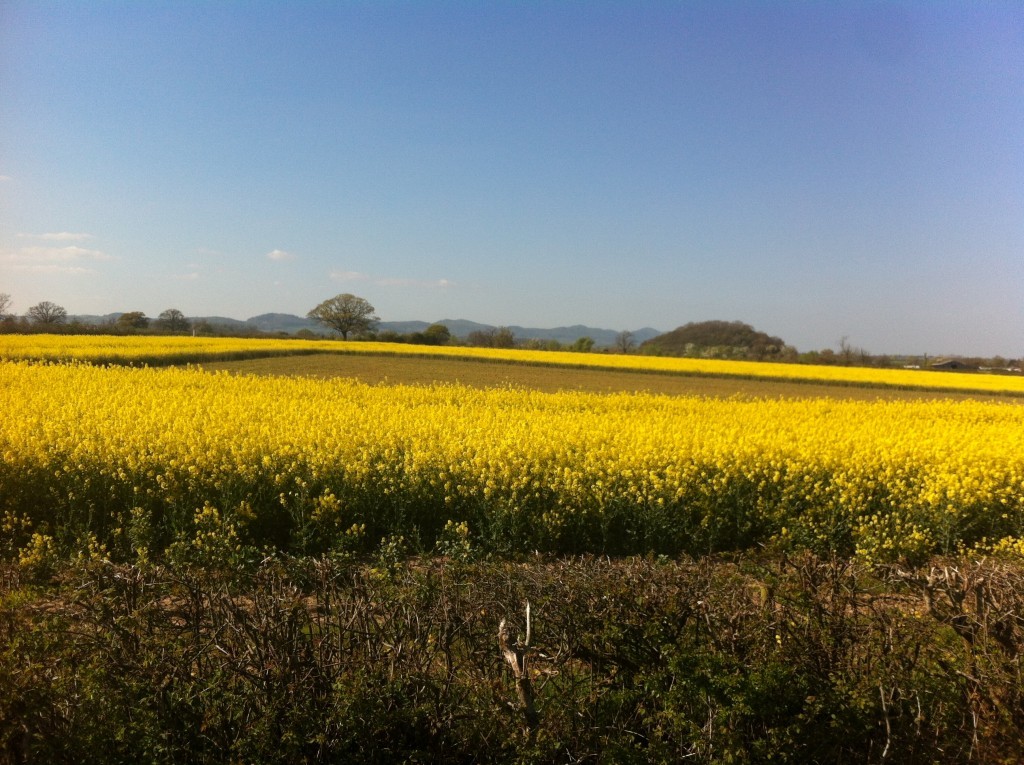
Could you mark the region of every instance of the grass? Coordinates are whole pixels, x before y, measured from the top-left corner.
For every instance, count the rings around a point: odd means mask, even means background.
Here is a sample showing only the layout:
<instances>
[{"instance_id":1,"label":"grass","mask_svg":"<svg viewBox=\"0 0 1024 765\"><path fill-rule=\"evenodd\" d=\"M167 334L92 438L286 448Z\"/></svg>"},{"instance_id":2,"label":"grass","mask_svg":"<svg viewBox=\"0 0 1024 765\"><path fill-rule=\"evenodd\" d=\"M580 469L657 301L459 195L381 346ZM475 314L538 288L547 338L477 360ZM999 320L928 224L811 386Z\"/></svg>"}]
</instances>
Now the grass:
<instances>
[{"instance_id":1,"label":"grass","mask_svg":"<svg viewBox=\"0 0 1024 765\"><path fill-rule=\"evenodd\" d=\"M997 400L1023 404L1021 397L960 392L893 388L844 384L659 373L591 368L528 365L499 361L473 360L447 357L352 354L319 354L272 357L232 361L203 362L201 366L207 370L242 374L356 378L368 384L426 384L455 382L475 387L519 386L549 392L572 390L601 393L616 392L647 392L656 394L725 397L736 395L779 398L829 397L858 400L931 398Z\"/></svg>"}]
</instances>

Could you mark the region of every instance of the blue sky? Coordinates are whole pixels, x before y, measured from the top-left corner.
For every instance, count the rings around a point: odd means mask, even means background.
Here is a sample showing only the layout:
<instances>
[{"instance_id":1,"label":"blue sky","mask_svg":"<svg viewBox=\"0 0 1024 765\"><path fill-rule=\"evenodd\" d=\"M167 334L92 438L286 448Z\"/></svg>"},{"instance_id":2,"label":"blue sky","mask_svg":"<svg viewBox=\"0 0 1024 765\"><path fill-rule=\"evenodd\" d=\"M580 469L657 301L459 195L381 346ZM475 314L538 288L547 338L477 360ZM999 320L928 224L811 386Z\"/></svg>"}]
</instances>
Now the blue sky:
<instances>
[{"instance_id":1,"label":"blue sky","mask_svg":"<svg viewBox=\"0 0 1024 765\"><path fill-rule=\"evenodd\" d=\"M493 324L663 329L708 319L743 320L804 350L837 346L841 337L872 352L1024 356L1024 5L1014 2L587 2L56 2L8 0L0 5L0 292L9 293L19 314L41 299L61 303L73 314L179 308L189 315L251 316L269 311L302 314L327 297L349 291L371 300L384 320L463 318Z\"/></svg>"}]
</instances>

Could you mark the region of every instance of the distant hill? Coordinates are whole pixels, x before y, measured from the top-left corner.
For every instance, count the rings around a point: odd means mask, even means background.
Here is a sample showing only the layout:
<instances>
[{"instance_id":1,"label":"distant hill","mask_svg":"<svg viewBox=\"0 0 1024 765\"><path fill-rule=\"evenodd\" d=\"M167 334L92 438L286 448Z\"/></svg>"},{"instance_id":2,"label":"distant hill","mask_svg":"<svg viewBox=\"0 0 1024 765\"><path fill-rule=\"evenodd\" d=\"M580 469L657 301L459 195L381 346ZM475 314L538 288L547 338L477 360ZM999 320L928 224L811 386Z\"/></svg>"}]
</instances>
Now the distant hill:
<instances>
[{"instance_id":1,"label":"distant hill","mask_svg":"<svg viewBox=\"0 0 1024 765\"><path fill-rule=\"evenodd\" d=\"M754 329L751 325L738 321L706 321L687 324L669 332L641 342L640 352L655 355L697 357L732 358L763 358L781 354L786 346L782 339Z\"/></svg>"},{"instance_id":2,"label":"distant hill","mask_svg":"<svg viewBox=\"0 0 1024 765\"><path fill-rule=\"evenodd\" d=\"M610 346L614 344L619 331L579 325L551 328L530 328L512 325L508 327L518 341L535 340L554 340L566 345L570 345L583 336L592 338L597 346ZM473 332L480 332L496 329L494 325L485 324L463 319L443 319L434 323L446 326L454 337L465 339ZM421 321L406 321L404 322L380 322L377 329L381 331L392 331L405 334L424 331L432 323ZM659 330L646 327L633 332L634 341L639 343L659 335Z\"/></svg>"},{"instance_id":3,"label":"distant hill","mask_svg":"<svg viewBox=\"0 0 1024 765\"><path fill-rule=\"evenodd\" d=\"M215 328L219 327L232 331L254 330L272 334L283 332L291 334L306 330L325 335L330 333L320 323L300 316L281 313L266 313L243 320L220 316L194 316L187 319L194 324L205 322ZM508 327L519 341L535 340L553 340L569 346L583 336L592 338L597 346L613 346L619 331L578 325L564 327L546 328ZM379 322L376 328L380 331L392 331L401 334L409 334L423 331L433 323L445 325L454 337L464 339L473 332L492 330L495 326L462 319L444 319L437 322L411 321ZM69 320L91 325L114 324L121 313L113 313L104 316L88 315L70 316ZM659 330L646 327L632 332L634 341L640 343L659 336Z\"/></svg>"},{"instance_id":4,"label":"distant hill","mask_svg":"<svg viewBox=\"0 0 1024 765\"><path fill-rule=\"evenodd\" d=\"M565 327L558 327L550 329L528 328L513 326L508 327L518 340L536 339L541 340L555 340L563 344L571 344L581 337L589 337L595 341L595 346L613 346L621 330L604 329L578 325ZM640 343L659 335L659 330L646 327L632 332L634 342Z\"/></svg>"},{"instance_id":5,"label":"distant hill","mask_svg":"<svg viewBox=\"0 0 1024 765\"><path fill-rule=\"evenodd\" d=\"M319 322L290 314L274 313L266 313L246 319L245 323L265 332L286 332L293 334L303 329L319 332L325 332L324 327Z\"/></svg>"},{"instance_id":6,"label":"distant hill","mask_svg":"<svg viewBox=\"0 0 1024 765\"><path fill-rule=\"evenodd\" d=\"M69 315L67 318L68 323L76 323L86 325L97 325L114 324L123 313L123 311L104 315Z\"/></svg>"},{"instance_id":7,"label":"distant hill","mask_svg":"<svg viewBox=\"0 0 1024 765\"><path fill-rule=\"evenodd\" d=\"M216 327L218 326L238 330L251 328L247 321L243 321L227 317L215 316L204 316L202 317L188 317L188 321L194 324L204 322Z\"/></svg>"}]
</instances>

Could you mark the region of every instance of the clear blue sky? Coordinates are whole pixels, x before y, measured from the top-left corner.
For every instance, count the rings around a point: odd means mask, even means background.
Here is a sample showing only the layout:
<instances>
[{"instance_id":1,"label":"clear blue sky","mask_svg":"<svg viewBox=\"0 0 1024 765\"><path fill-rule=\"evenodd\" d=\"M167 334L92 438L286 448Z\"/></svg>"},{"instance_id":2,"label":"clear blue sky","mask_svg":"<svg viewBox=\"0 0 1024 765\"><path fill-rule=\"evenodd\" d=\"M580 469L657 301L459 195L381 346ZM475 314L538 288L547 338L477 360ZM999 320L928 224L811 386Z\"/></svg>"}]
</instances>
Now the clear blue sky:
<instances>
[{"instance_id":1,"label":"clear blue sky","mask_svg":"<svg viewBox=\"0 0 1024 765\"><path fill-rule=\"evenodd\" d=\"M464 318L492 324L663 329L706 319L743 320L804 350L836 346L842 336L872 352L1024 356L1024 5L1018 2L365 2L58 2L7 0L0 4L0 285L19 313L45 299L79 314L179 308L189 315L251 316L265 312L304 313L326 297L349 291L371 300L384 320Z\"/></svg>"}]
</instances>

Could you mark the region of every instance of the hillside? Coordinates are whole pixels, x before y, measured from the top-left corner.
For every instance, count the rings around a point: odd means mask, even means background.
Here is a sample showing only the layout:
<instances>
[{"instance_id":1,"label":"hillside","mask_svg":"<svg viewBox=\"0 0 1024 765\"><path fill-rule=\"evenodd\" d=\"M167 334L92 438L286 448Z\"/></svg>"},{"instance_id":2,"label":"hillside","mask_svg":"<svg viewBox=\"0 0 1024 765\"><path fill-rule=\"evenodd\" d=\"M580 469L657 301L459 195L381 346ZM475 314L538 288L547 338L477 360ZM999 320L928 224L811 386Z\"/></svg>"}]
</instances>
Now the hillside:
<instances>
[{"instance_id":1,"label":"hillside","mask_svg":"<svg viewBox=\"0 0 1024 765\"><path fill-rule=\"evenodd\" d=\"M640 348L641 352L656 355L690 357L739 358L764 358L780 355L787 346L782 339L754 329L751 325L738 321L719 321L692 322L666 333L642 342Z\"/></svg>"},{"instance_id":2,"label":"hillside","mask_svg":"<svg viewBox=\"0 0 1024 765\"><path fill-rule=\"evenodd\" d=\"M266 313L243 320L219 316L194 316L188 317L193 324L204 322L214 327L236 332L251 330L268 333L283 333L294 334L304 329L320 334L328 334L326 329L316 321L290 314L278 313ZM580 325L552 328L537 328L517 326L508 327L519 341L536 340L554 340L569 346L581 337L590 337L598 347L613 346L619 331ZM495 326L463 319L443 319L435 323L445 325L454 337L465 339L474 331L494 330ZM405 334L424 331L432 322L411 321L382 321L376 326L379 331L389 331ZM121 313L102 315L71 315L68 320L90 325L114 324ZM659 330L646 327L633 331L634 341L639 343L659 336Z\"/></svg>"}]
</instances>

